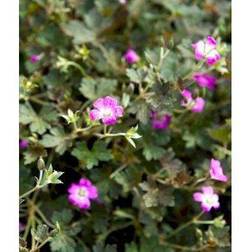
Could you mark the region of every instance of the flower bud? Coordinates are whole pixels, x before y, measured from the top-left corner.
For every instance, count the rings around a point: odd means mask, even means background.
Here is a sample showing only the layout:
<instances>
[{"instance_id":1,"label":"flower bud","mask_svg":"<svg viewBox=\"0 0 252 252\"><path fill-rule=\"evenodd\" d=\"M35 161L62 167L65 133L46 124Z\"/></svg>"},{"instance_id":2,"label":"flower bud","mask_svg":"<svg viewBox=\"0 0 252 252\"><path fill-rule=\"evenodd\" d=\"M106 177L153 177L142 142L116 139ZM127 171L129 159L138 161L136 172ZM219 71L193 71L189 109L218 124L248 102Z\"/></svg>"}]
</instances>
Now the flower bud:
<instances>
[{"instance_id":1,"label":"flower bud","mask_svg":"<svg viewBox=\"0 0 252 252\"><path fill-rule=\"evenodd\" d=\"M46 166L45 168L45 163L42 157L41 156L38 160L37 164L37 168L40 170L45 170Z\"/></svg>"}]
</instances>

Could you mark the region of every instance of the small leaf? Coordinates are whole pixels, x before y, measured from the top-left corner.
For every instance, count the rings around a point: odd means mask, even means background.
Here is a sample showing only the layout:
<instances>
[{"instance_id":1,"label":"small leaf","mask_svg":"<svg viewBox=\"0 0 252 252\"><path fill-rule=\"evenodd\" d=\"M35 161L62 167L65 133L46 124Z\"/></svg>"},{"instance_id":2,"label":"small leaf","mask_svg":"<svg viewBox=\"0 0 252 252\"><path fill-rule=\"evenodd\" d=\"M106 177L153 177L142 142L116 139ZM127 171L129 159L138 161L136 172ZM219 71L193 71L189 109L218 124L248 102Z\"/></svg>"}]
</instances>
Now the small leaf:
<instances>
[{"instance_id":1,"label":"small leaf","mask_svg":"<svg viewBox=\"0 0 252 252\"><path fill-rule=\"evenodd\" d=\"M35 230L33 229L32 228L31 233L35 240L40 242L41 243L46 239L48 238L49 234L49 229L47 225L43 224L39 224Z\"/></svg>"},{"instance_id":2,"label":"small leaf","mask_svg":"<svg viewBox=\"0 0 252 252\"><path fill-rule=\"evenodd\" d=\"M43 146L47 148L51 148L55 147L56 152L57 152L62 155L72 144L72 143L71 139L69 139L62 128L54 128L50 130L51 134L45 134L40 142Z\"/></svg>"},{"instance_id":3,"label":"small leaf","mask_svg":"<svg viewBox=\"0 0 252 252\"><path fill-rule=\"evenodd\" d=\"M83 22L76 20L71 20L66 24L62 25L62 28L65 33L69 36L73 37L75 45L76 44L81 44L94 41L95 39L95 33L91 30L88 29Z\"/></svg>"},{"instance_id":4,"label":"small leaf","mask_svg":"<svg viewBox=\"0 0 252 252\"><path fill-rule=\"evenodd\" d=\"M47 170L45 170L43 177L41 181L41 187L45 186L49 184L60 184L63 182L58 178L65 172L59 172L55 170L54 171L52 166L51 164Z\"/></svg>"},{"instance_id":5,"label":"small leaf","mask_svg":"<svg viewBox=\"0 0 252 252\"><path fill-rule=\"evenodd\" d=\"M88 149L85 143L78 143L74 149L73 148L72 155L74 156L83 164L89 169L91 169L95 166L98 165L99 161L108 161L112 158L110 150L107 149L105 144L103 142L99 141L97 141L91 150Z\"/></svg>"},{"instance_id":6,"label":"small leaf","mask_svg":"<svg viewBox=\"0 0 252 252\"><path fill-rule=\"evenodd\" d=\"M91 100L94 100L98 98L103 96L110 95L115 91L117 84L117 80L109 79L102 78L94 79L83 78L79 89L80 91L83 95L84 96Z\"/></svg>"}]
</instances>

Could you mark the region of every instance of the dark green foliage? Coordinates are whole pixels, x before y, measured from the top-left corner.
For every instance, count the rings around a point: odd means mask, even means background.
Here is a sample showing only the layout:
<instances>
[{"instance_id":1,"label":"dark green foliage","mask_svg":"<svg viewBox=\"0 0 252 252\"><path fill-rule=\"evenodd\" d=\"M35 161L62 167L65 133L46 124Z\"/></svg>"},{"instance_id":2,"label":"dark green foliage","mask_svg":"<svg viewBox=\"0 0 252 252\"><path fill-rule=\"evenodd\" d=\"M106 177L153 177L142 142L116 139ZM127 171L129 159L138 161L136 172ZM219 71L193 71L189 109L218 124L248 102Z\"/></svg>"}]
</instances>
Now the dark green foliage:
<instances>
[{"instance_id":1,"label":"dark green foliage","mask_svg":"<svg viewBox=\"0 0 252 252\"><path fill-rule=\"evenodd\" d=\"M38 159L43 158L45 165L41 182L43 187L22 198L20 204L20 221L26 225L28 232L21 232L20 251L31 252L31 246L42 246L41 251L70 252L155 252L198 251L230 251L230 181L223 183L209 179L209 163L211 158L220 159L225 175L231 176L231 146L230 27L230 0L195 1L189 0L129 0L125 6L114 0L20 0L20 139L27 139L30 145L25 149L20 149L20 195L32 189L39 178L37 166ZM96 99L107 95L115 97L124 108L124 114L114 126L104 127L101 121L91 121L88 115ZM176 230L199 214L201 206L193 201L192 194L200 189L202 185L212 185L221 198L221 208L201 216L200 221L213 221L206 225L196 224L189 225L176 234ZM71 205L67 199L69 185L78 181L81 177L89 179L98 188L99 198L92 202L89 210L81 210ZM192 44L208 35L217 37L223 61L213 66L201 65L194 59ZM206 100L206 107L202 113L193 113L181 106L181 92L185 87L193 91L193 97L200 96ZM192 74L197 71L210 73L218 79L218 86L213 92L199 87L192 79ZM171 125L165 130L153 129L151 125L151 111L172 115ZM128 48L134 49L141 59L135 64L129 64L122 58ZM30 57L35 53L42 58L36 63L30 62Z\"/></svg>"}]
</instances>

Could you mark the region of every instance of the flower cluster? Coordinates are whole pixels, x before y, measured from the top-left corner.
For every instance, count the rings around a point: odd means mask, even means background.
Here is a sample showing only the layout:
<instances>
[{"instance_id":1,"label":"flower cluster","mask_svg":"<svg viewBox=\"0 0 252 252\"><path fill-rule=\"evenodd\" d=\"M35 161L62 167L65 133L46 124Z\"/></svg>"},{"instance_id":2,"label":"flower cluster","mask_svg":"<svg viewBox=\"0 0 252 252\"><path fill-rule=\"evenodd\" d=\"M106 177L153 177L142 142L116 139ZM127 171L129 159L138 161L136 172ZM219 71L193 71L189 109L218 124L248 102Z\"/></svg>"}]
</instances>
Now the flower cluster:
<instances>
[{"instance_id":1,"label":"flower cluster","mask_svg":"<svg viewBox=\"0 0 252 252\"><path fill-rule=\"evenodd\" d=\"M216 64L221 58L221 56L217 49L217 43L215 39L211 36L207 36L207 38L203 40L201 40L191 45L194 49L194 53L196 61L206 60L208 66L209 65L210 66ZM202 112L204 109L205 104L205 100L200 97L195 98L197 99L192 99L192 97L191 92L185 89L181 92L181 94L184 99L181 104L186 107L193 112ZM211 91L212 91L216 88L217 84L217 79L213 76L203 72L195 72L192 77L192 79L196 82L199 87L206 88Z\"/></svg>"},{"instance_id":2,"label":"flower cluster","mask_svg":"<svg viewBox=\"0 0 252 252\"><path fill-rule=\"evenodd\" d=\"M182 97L183 95L184 100L182 100L181 105L185 107L193 112L198 113L202 112L204 109L205 104L205 100L204 99L200 97L196 97L195 100L192 96L192 94L188 89L184 89L181 93Z\"/></svg>"},{"instance_id":3,"label":"flower cluster","mask_svg":"<svg viewBox=\"0 0 252 252\"><path fill-rule=\"evenodd\" d=\"M68 194L69 192L68 198L69 202L75 206L81 209L89 209L91 204L91 200L94 200L98 198L98 191L96 187L92 184L90 180L83 178L81 178L79 182L79 183L72 183L68 189Z\"/></svg>"},{"instance_id":4,"label":"flower cluster","mask_svg":"<svg viewBox=\"0 0 252 252\"><path fill-rule=\"evenodd\" d=\"M124 111L123 107L119 105L117 100L115 98L108 96L97 99L93 104L94 109L90 110L89 116L91 121L99 120L101 119L103 124L108 125L113 125L117 123L117 118L122 117L124 113Z\"/></svg>"},{"instance_id":5,"label":"flower cluster","mask_svg":"<svg viewBox=\"0 0 252 252\"><path fill-rule=\"evenodd\" d=\"M203 186L201 189L202 192L197 192L193 194L193 199L197 202L201 202L201 207L204 212L208 212L213 208L217 209L220 205L218 196L214 191L213 187L209 186ZM212 179L223 182L227 182L228 179L226 175L224 175L223 170L221 166L220 161L213 159L211 159L210 164L209 170L210 176Z\"/></svg>"}]
</instances>

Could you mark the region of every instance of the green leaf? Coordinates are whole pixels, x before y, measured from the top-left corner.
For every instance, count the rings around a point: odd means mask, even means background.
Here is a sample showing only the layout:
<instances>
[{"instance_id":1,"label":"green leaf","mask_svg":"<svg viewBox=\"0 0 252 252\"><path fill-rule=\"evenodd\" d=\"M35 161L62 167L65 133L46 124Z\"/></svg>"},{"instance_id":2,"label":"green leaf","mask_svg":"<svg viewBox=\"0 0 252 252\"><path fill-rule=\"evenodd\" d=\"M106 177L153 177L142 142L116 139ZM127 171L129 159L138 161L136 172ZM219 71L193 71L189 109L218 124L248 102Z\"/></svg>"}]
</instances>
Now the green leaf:
<instances>
[{"instance_id":1,"label":"green leaf","mask_svg":"<svg viewBox=\"0 0 252 252\"><path fill-rule=\"evenodd\" d=\"M145 182L139 184L143 191L147 191L146 192L143 196L143 200L147 208L154 207L163 206L168 207L166 206L173 207L175 204L175 199L173 195L173 191L171 188L158 185L151 185L147 182Z\"/></svg>"},{"instance_id":2,"label":"green leaf","mask_svg":"<svg viewBox=\"0 0 252 252\"><path fill-rule=\"evenodd\" d=\"M148 161L153 160L157 160L161 158L166 152L166 149L161 146L164 145L168 143L170 139L169 135L165 132L157 132L152 129L149 125L145 125L147 126L142 126L140 130L140 133L143 137L142 141L143 143L143 154Z\"/></svg>"},{"instance_id":3,"label":"green leaf","mask_svg":"<svg viewBox=\"0 0 252 252\"><path fill-rule=\"evenodd\" d=\"M43 177L40 184L42 187L49 184L60 184L63 182L58 178L65 172L59 172L55 170L54 171L52 165L50 165L48 169L45 170Z\"/></svg>"},{"instance_id":4,"label":"green leaf","mask_svg":"<svg viewBox=\"0 0 252 252\"><path fill-rule=\"evenodd\" d=\"M88 29L83 22L76 20L71 20L66 24L62 25L62 28L65 33L69 36L73 37L73 42L76 44L81 44L94 41L95 39L95 33L91 30Z\"/></svg>"},{"instance_id":5,"label":"green leaf","mask_svg":"<svg viewBox=\"0 0 252 252\"><path fill-rule=\"evenodd\" d=\"M126 71L126 75L129 77L130 81L135 82L133 83L138 83L138 84L143 82L147 75L147 71L144 69L136 69L138 70L132 69L127 69Z\"/></svg>"},{"instance_id":6,"label":"green leaf","mask_svg":"<svg viewBox=\"0 0 252 252\"><path fill-rule=\"evenodd\" d=\"M44 157L48 154L47 153L43 146L39 144L33 144L35 145L30 145L28 149L23 153L24 157L24 164L30 164L38 160L39 157Z\"/></svg>"},{"instance_id":7,"label":"green leaf","mask_svg":"<svg viewBox=\"0 0 252 252\"><path fill-rule=\"evenodd\" d=\"M93 245L92 250L94 252L116 252L118 251L116 245L105 245L105 246L102 244L98 244L94 246Z\"/></svg>"},{"instance_id":8,"label":"green leaf","mask_svg":"<svg viewBox=\"0 0 252 252\"><path fill-rule=\"evenodd\" d=\"M69 209L63 209L61 212L57 211L54 212L52 218L52 220L54 223L59 222L60 224L64 224L65 225L70 223L73 217L73 211Z\"/></svg>"},{"instance_id":9,"label":"green leaf","mask_svg":"<svg viewBox=\"0 0 252 252\"><path fill-rule=\"evenodd\" d=\"M156 188L154 189L149 191L145 194L143 196L143 200L145 204L145 205L148 209L150 207L154 207L158 206L158 196L159 192L158 188Z\"/></svg>"},{"instance_id":10,"label":"green leaf","mask_svg":"<svg viewBox=\"0 0 252 252\"><path fill-rule=\"evenodd\" d=\"M47 148L51 148L55 147L56 152L57 152L61 155L72 145L72 141L65 133L63 129L64 128L53 128L50 130L51 134L45 134L40 142L43 146Z\"/></svg>"},{"instance_id":11,"label":"green leaf","mask_svg":"<svg viewBox=\"0 0 252 252\"><path fill-rule=\"evenodd\" d=\"M94 79L83 78L82 81L81 86L79 89L83 96L84 96L91 100L94 100L100 97L113 94L117 86L117 80L109 79L102 78Z\"/></svg>"},{"instance_id":12,"label":"green leaf","mask_svg":"<svg viewBox=\"0 0 252 252\"><path fill-rule=\"evenodd\" d=\"M41 243L46 239L48 238L49 234L49 229L47 225L43 224L39 224L36 229L32 229L31 232L31 233L35 240L40 242Z\"/></svg>"},{"instance_id":13,"label":"green leaf","mask_svg":"<svg viewBox=\"0 0 252 252\"><path fill-rule=\"evenodd\" d=\"M126 169L124 170L115 174L113 177L114 180L123 187L123 191L126 192L130 191L131 189L139 184L141 180L142 175L142 171L139 167L135 166L130 166Z\"/></svg>"},{"instance_id":14,"label":"green leaf","mask_svg":"<svg viewBox=\"0 0 252 252\"><path fill-rule=\"evenodd\" d=\"M80 164L87 165L85 166L89 169L92 169L93 167L98 165L99 161L109 161L112 157L110 150L109 151L106 147L106 144L101 141L97 141L91 150L88 149L85 143L78 143L74 149L73 148L72 155L74 156L82 163Z\"/></svg>"},{"instance_id":15,"label":"green leaf","mask_svg":"<svg viewBox=\"0 0 252 252\"><path fill-rule=\"evenodd\" d=\"M75 252L76 243L73 238L69 237L69 236L62 232L59 232L54 236L50 242L50 246L52 251L61 252Z\"/></svg>"},{"instance_id":16,"label":"green leaf","mask_svg":"<svg viewBox=\"0 0 252 252\"><path fill-rule=\"evenodd\" d=\"M161 66L160 73L161 78L164 79L165 82L175 82L177 79L178 62L178 60L176 54L171 52L164 60Z\"/></svg>"},{"instance_id":17,"label":"green leaf","mask_svg":"<svg viewBox=\"0 0 252 252\"><path fill-rule=\"evenodd\" d=\"M136 244L133 242L129 243L131 244L126 244L126 252L138 252L138 248Z\"/></svg>"},{"instance_id":18,"label":"green leaf","mask_svg":"<svg viewBox=\"0 0 252 252\"><path fill-rule=\"evenodd\" d=\"M230 247L230 228L227 226L226 226L222 228L217 227L213 226L210 226L207 232L207 235L211 241L216 242L214 243L220 247L220 248L229 247Z\"/></svg>"},{"instance_id":19,"label":"green leaf","mask_svg":"<svg viewBox=\"0 0 252 252\"><path fill-rule=\"evenodd\" d=\"M145 144L144 146L143 153L144 157L145 155L146 160L150 161L151 160L157 160L161 158L166 152L167 151L163 148L159 146L157 146L153 144Z\"/></svg>"},{"instance_id":20,"label":"green leaf","mask_svg":"<svg viewBox=\"0 0 252 252\"><path fill-rule=\"evenodd\" d=\"M229 144L231 140L231 131L230 127L231 126L225 125L215 129L208 129L208 133L211 138L225 145Z\"/></svg>"},{"instance_id":21,"label":"green leaf","mask_svg":"<svg viewBox=\"0 0 252 252\"><path fill-rule=\"evenodd\" d=\"M24 104L20 105L20 123L21 123L25 125L29 125L31 131L34 132L41 134L43 134L46 130L51 128L50 124L44 120L41 116L36 114L36 113L31 106L32 105L27 104ZM44 115L43 113L42 115Z\"/></svg>"},{"instance_id":22,"label":"green leaf","mask_svg":"<svg viewBox=\"0 0 252 252\"><path fill-rule=\"evenodd\" d=\"M158 252L172 252L175 250L173 250L168 247L160 245L159 242L158 237L156 237L152 236L147 238L143 237L141 239L140 252L149 252L153 251Z\"/></svg>"}]
</instances>

